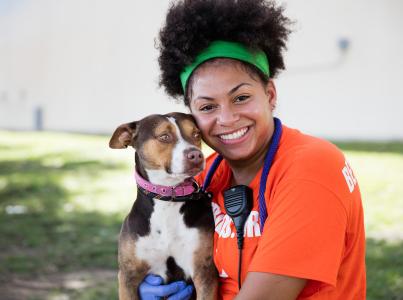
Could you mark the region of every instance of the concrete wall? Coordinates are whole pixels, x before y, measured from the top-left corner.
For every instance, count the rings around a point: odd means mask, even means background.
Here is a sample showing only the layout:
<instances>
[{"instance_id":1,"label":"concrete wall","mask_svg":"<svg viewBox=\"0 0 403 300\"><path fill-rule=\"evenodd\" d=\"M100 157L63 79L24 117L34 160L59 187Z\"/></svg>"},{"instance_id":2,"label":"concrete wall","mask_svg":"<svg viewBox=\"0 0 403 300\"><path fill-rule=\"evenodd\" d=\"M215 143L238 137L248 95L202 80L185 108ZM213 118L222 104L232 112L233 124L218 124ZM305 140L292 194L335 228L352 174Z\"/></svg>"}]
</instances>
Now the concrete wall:
<instances>
[{"instance_id":1,"label":"concrete wall","mask_svg":"<svg viewBox=\"0 0 403 300\"><path fill-rule=\"evenodd\" d=\"M280 99L279 113L286 123L303 129L307 132L333 138L343 139L348 138L371 139L403 139L403 73L403 0L339 0L335 1L311 0L298 1L292 0L288 2L288 15L297 20L296 31L291 37L287 59L288 70L281 74L277 86ZM347 39L350 43L349 47L343 52L338 45L342 39Z\"/></svg>"},{"instance_id":2,"label":"concrete wall","mask_svg":"<svg viewBox=\"0 0 403 300\"><path fill-rule=\"evenodd\" d=\"M158 85L157 51L154 47L154 40L162 23L169 2L164 0L143 1L121 0L117 1L105 0L0 0L0 128L29 130L35 128L35 112L38 107L42 107L43 129L91 132L110 132L120 123L140 118L150 113L187 109L170 101ZM276 81L279 98L277 114L286 124L320 136L343 139L403 139L403 94L402 87L403 51L403 2L396 0L340 0L336 1L324 0L284 1L287 6L287 14L296 21L295 32L291 37L286 58L288 68ZM347 49L341 50L340 41L349 41Z\"/></svg>"},{"instance_id":3,"label":"concrete wall","mask_svg":"<svg viewBox=\"0 0 403 300\"><path fill-rule=\"evenodd\" d=\"M41 1L23 1L17 0L17 4L10 5L7 14L3 13L0 19L0 128L30 129L33 125L35 107L42 106L44 119L43 123L44 129L93 132L109 132L122 122L131 121L153 112L179 110L158 87L158 77L157 52L154 48L154 40L162 23L164 11L167 7L167 1L152 1L153 5L143 5L137 1L79 0Z\"/></svg>"}]
</instances>

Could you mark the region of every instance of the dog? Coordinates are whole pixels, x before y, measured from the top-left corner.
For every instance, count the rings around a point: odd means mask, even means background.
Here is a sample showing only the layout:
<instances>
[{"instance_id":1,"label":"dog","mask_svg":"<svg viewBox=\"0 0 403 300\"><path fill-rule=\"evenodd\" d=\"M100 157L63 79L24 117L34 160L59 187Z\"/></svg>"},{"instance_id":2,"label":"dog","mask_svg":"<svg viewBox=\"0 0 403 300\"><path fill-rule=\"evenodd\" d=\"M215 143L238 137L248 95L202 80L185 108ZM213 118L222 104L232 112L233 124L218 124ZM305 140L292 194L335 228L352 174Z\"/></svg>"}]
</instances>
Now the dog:
<instances>
[{"instance_id":1,"label":"dog","mask_svg":"<svg viewBox=\"0 0 403 300\"><path fill-rule=\"evenodd\" d=\"M181 113L171 113L164 115L151 115L137 121L121 125L115 130L108 145L115 150L132 146L135 150L135 175L138 187L137 197L130 212L123 222L119 238L118 254L119 270L119 300L139 299L138 288L146 275L150 273L162 276L165 284L182 279L194 285L193 299L215 299L217 287L217 273L212 259L213 245L214 221L211 206L211 195L202 192L192 177L201 172L204 167L204 158L201 150L201 136L192 115Z\"/></svg>"}]
</instances>

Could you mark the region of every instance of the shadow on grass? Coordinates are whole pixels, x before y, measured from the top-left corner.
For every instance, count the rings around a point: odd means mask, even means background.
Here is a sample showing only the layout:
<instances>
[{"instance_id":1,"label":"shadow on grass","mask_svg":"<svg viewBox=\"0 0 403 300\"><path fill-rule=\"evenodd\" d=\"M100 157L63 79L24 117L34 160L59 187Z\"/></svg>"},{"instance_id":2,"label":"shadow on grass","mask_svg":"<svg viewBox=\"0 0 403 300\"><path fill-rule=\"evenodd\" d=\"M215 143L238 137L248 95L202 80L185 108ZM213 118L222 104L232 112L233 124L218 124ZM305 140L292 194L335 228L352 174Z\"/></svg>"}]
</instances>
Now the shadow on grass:
<instances>
[{"instance_id":1,"label":"shadow on grass","mask_svg":"<svg viewBox=\"0 0 403 300\"><path fill-rule=\"evenodd\" d=\"M3 279L12 274L28 274L32 276L56 272L67 272L76 270L101 268L110 269L116 269L117 238L121 222L120 217L113 215L106 216L98 213L74 213L59 217L43 214L3 215L0 222L2 239L7 242L2 244L1 254L2 258L1 272Z\"/></svg>"},{"instance_id":2,"label":"shadow on grass","mask_svg":"<svg viewBox=\"0 0 403 300\"><path fill-rule=\"evenodd\" d=\"M0 189L0 209L4 212L7 206L13 206L17 205L25 207L30 212L42 212L47 215L56 215L62 207L68 201L69 193L60 182L67 175L82 174L95 179L102 171L119 168L122 166L111 163L104 163L94 160L75 160L70 158L65 152L61 154L55 154L23 160L16 160L0 161L0 177L3 181L3 185Z\"/></svg>"},{"instance_id":3,"label":"shadow on grass","mask_svg":"<svg viewBox=\"0 0 403 300\"><path fill-rule=\"evenodd\" d=\"M117 269L117 239L122 220L121 216L116 214L104 214L97 212L69 211L68 205L73 198L77 196L77 191L66 188L65 179L72 178L80 186L80 179L95 181L103 172L125 167L116 162L106 162L82 158L79 151L74 152L50 153L40 156L0 161L0 289L2 296L8 299L44 299L53 294L68 295L76 299L116 299L116 279L114 275ZM59 277L63 274L74 274L83 270L92 276L95 284L84 289L68 289L62 284L57 282L51 283L50 278ZM100 270L111 270L108 278L98 278ZM11 147L0 145L0 151L12 151ZM20 287L21 280L28 283L28 287ZM23 150L30 154L30 147L26 146ZM51 288L39 288L44 283ZM78 186L78 193L82 192Z\"/></svg>"},{"instance_id":4,"label":"shadow on grass","mask_svg":"<svg viewBox=\"0 0 403 300\"><path fill-rule=\"evenodd\" d=\"M368 238L366 242L367 247L366 254L367 276L367 300L377 300L381 299L390 300L403 300L403 241L398 241L392 242L381 240L376 240Z\"/></svg>"},{"instance_id":5,"label":"shadow on grass","mask_svg":"<svg viewBox=\"0 0 403 300\"><path fill-rule=\"evenodd\" d=\"M34 276L38 274L79 270L85 268L116 268L116 253L117 237L121 222L121 217L115 214L103 214L95 212L66 211L65 206L72 196L62 183L63 178L67 175L73 176L79 173L94 180L102 171L119 168L119 165L107 164L94 160L85 160L66 158L66 153L48 155L24 160L0 161L0 239L0 259L2 263L0 267L0 280L4 281L16 274Z\"/></svg>"},{"instance_id":6,"label":"shadow on grass","mask_svg":"<svg viewBox=\"0 0 403 300\"><path fill-rule=\"evenodd\" d=\"M12 160L0 161L0 175L10 175L21 174L19 175L32 174L40 175L47 174L61 174L68 171L78 171L83 170L90 174L96 174L99 170L104 170L121 168L122 165L112 162L102 162L98 160L79 159L75 153L62 152L64 153L54 153L32 158Z\"/></svg>"},{"instance_id":7,"label":"shadow on grass","mask_svg":"<svg viewBox=\"0 0 403 300\"><path fill-rule=\"evenodd\" d=\"M403 154L403 141L385 142L367 142L363 141L358 142L344 141L333 141L334 144L338 146L341 150L348 151L367 152L390 153Z\"/></svg>"}]
</instances>

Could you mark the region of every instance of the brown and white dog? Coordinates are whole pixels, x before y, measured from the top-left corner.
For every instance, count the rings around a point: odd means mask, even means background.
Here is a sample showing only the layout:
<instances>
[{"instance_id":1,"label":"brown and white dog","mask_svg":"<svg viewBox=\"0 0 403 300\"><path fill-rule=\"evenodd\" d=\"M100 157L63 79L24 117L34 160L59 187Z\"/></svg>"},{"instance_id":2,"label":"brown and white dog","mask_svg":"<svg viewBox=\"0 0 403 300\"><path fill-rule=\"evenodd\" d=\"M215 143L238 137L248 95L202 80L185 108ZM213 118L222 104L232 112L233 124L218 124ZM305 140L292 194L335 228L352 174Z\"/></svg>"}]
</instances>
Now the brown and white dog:
<instances>
[{"instance_id":1,"label":"brown and white dog","mask_svg":"<svg viewBox=\"0 0 403 300\"><path fill-rule=\"evenodd\" d=\"M137 291L139 285L147 274L151 273L161 276L166 284L180 279L194 284L197 299L214 299L216 295L217 275L212 258L214 224L210 200L205 193L200 192L195 182L188 179L201 171L205 165L201 149L200 133L191 115L180 113L172 113L164 115L152 115L138 121L121 125L114 132L109 143L110 147L116 149L132 146L135 150L135 166L138 189L137 197L130 212L123 223L119 239L119 300L139 299Z\"/></svg>"}]
</instances>

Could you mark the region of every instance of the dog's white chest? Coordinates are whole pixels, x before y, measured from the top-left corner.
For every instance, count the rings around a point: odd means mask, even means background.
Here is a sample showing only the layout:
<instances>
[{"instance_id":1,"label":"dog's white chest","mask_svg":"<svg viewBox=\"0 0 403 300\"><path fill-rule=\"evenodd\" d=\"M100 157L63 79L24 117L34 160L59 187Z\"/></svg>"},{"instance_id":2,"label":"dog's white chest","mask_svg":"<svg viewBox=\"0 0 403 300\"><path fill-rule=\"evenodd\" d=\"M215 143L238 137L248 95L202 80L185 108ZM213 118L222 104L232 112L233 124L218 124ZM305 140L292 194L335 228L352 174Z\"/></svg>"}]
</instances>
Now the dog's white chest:
<instances>
[{"instance_id":1,"label":"dog's white chest","mask_svg":"<svg viewBox=\"0 0 403 300\"><path fill-rule=\"evenodd\" d=\"M155 200L154 210L150 218L150 234L146 236L140 237L136 243L136 256L145 261L151 266L150 272L161 276L166 280L167 262L167 258L171 256L175 259L177 265L183 269L186 277L192 277L194 272L193 267L193 258L195 250L199 245L199 233L197 229L187 227L183 220L183 214L180 213L180 208L184 203L179 203Z\"/></svg>"}]
</instances>

